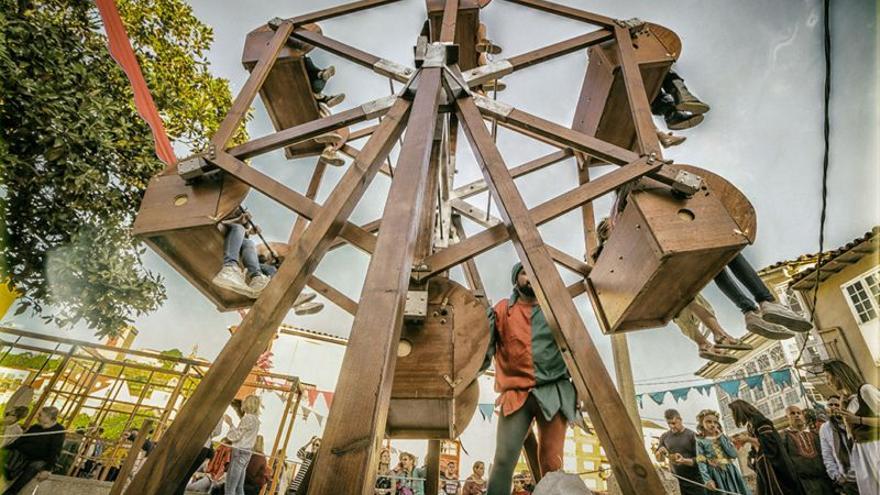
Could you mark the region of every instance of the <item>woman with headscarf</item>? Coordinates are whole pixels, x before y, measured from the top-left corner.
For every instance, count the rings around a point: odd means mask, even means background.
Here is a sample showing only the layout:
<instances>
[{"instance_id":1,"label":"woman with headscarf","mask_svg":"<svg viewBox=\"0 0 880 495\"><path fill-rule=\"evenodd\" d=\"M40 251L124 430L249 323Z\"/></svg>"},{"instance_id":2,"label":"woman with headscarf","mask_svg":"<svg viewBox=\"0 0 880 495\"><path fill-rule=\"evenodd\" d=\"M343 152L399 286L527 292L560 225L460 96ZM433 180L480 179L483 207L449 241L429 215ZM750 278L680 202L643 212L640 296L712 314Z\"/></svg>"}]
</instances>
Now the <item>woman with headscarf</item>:
<instances>
[{"instance_id":1,"label":"woman with headscarf","mask_svg":"<svg viewBox=\"0 0 880 495\"><path fill-rule=\"evenodd\" d=\"M765 417L757 408L743 400L734 400L729 404L735 424L740 427L746 427L749 435L746 440L752 445L752 450L749 454L751 468L758 474L758 486L757 495L805 495L794 466L781 438L770 420Z\"/></svg>"}]
</instances>

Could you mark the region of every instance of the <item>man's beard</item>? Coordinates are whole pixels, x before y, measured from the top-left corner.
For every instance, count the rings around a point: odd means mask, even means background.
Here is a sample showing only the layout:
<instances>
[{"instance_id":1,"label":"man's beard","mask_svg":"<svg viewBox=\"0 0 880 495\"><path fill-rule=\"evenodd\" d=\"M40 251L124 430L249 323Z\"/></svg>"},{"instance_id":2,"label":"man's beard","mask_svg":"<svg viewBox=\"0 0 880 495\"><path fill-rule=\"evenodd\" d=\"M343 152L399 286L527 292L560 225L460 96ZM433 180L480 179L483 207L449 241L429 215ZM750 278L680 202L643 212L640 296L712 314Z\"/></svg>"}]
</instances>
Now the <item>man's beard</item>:
<instances>
[{"instance_id":1,"label":"man's beard","mask_svg":"<svg viewBox=\"0 0 880 495\"><path fill-rule=\"evenodd\" d=\"M517 287L521 294L525 296L530 298L534 298L535 297L535 293L533 289L530 284L525 284L527 285L521 285Z\"/></svg>"}]
</instances>

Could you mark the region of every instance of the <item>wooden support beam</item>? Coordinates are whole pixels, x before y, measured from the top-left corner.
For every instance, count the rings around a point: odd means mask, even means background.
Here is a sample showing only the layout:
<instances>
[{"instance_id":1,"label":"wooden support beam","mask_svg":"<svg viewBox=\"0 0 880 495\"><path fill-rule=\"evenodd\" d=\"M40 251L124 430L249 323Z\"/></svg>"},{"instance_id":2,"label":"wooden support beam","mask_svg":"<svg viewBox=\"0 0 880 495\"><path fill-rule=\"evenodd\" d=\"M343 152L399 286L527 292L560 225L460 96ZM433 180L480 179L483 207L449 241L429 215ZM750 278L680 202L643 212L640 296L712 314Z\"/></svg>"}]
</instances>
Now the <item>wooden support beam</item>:
<instances>
[{"instance_id":1,"label":"wooden support beam","mask_svg":"<svg viewBox=\"0 0 880 495\"><path fill-rule=\"evenodd\" d=\"M511 177L517 178L547 167L573 156L573 152L569 149L565 149L548 154L510 169ZM464 199L481 193L489 189L484 180L481 179L459 187L453 190L453 197Z\"/></svg>"},{"instance_id":2,"label":"wooden support beam","mask_svg":"<svg viewBox=\"0 0 880 495\"><path fill-rule=\"evenodd\" d=\"M375 124L355 130L352 130L347 141L350 142L367 137L375 131L379 124Z\"/></svg>"},{"instance_id":3,"label":"wooden support beam","mask_svg":"<svg viewBox=\"0 0 880 495\"><path fill-rule=\"evenodd\" d=\"M441 23L441 30L439 40L442 43L454 43L454 41L456 30L456 24L459 5L459 0L446 0Z\"/></svg>"},{"instance_id":4,"label":"wooden support beam","mask_svg":"<svg viewBox=\"0 0 880 495\"><path fill-rule=\"evenodd\" d=\"M306 24L318 22L340 16L396 2L400 0L360 0L329 8L294 17L292 21L294 25L299 26Z\"/></svg>"},{"instance_id":5,"label":"wooden support beam","mask_svg":"<svg viewBox=\"0 0 880 495\"><path fill-rule=\"evenodd\" d=\"M437 118L441 84L441 68L424 68L421 73L404 142L401 149L398 168L387 199L375 252L371 260L362 291L360 309L355 317L336 389L335 399L328 418L310 486L310 495L360 494L369 495L373 494L379 447L385 432L398 344L403 320L403 309L408 288L417 233L420 223L432 145Z\"/></svg>"},{"instance_id":6,"label":"wooden support beam","mask_svg":"<svg viewBox=\"0 0 880 495\"><path fill-rule=\"evenodd\" d=\"M380 75L389 77L399 82L406 83L415 72L412 67L407 67L371 54L317 32L304 29L298 29L293 32L293 37L300 41L316 46L371 70Z\"/></svg>"},{"instance_id":7,"label":"wooden support beam","mask_svg":"<svg viewBox=\"0 0 880 495\"><path fill-rule=\"evenodd\" d=\"M457 113L487 182L498 204L514 246L529 276L547 321L559 346L583 405L586 409L613 468L624 494L662 495L665 491L644 448L643 442L628 419L617 414L624 406L593 342L537 230L537 224L522 198L472 99L464 98L457 101Z\"/></svg>"},{"instance_id":8,"label":"wooden support beam","mask_svg":"<svg viewBox=\"0 0 880 495\"><path fill-rule=\"evenodd\" d=\"M356 302L341 292L336 289L328 283L313 275L309 279L308 286L347 312L352 315L356 315L358 306Z\"/></svg>"},{"instance_id":9,"label":"wooden support beam","mask_svg":"<svg viewBox=\"0 0 880 495\"><path fill-rule=\"evenodd\" d=\"M327 166L323 160L318 160L304 196L310 200L315 201L320 184ZM298 215L288 239L288 244L293 245L305 230L308 220L301 215Z\"/></svg>"},{"instance_id":10,"label":"wooden support beam","mask_svg":"<svg viewBox=\"0 0 880 495\"><path fill-rule=\"evenodd\" d=\"M425 459L426 471L426 479L424 489L425 494L439 493L440 461L441 440L429 440L427 454ZM456 0L451 0L456 3ZM447 6L450 5L448 1Z\"/></svg>"},{"instance_id":11,"label":"wooden support beam","mask_svg":"<svg viewBox=\"0 0 880 495\"><path fill-rule=\"evenodd\" d=\"M372 236L378 232L381 223L381 219L366 223L360 226L359 229L366 232ZM330 250L332 251L349 243L343 238L339 238L331 244ZM375 237L371 243L374 248L375 244ZM368 253L368 254L372 253L373 249L372 247Z\"/></svg>"},{"instance_id":12,"label":"wooden support beam","mask_svg":"<svg viewBox=\"0 0 880 495\"><path fill-rule=\"evenodd\" d=\"M657 159L662 159L662 153L658 138L656 134L650 105L633 45L629 29L617 25L614 30L620 65L636 135L637 149L644 155L653 154Z\"/></svg>"},{"instance_id":13,"label":"wooden support beam","mask_svg":"<svg viewBox=\"0 0 880 495\"><path fill-rule=\"evenodd\" d=\"M402 132L410 109L410 102L401 99L396 103L365 147L361 155L348 169L269 284L256 301L166 433L165 437L137 474L128 489L129 494L153 494L170 495L177 484L168 480L180 480L196 457L204 441L209 435L261 354L275 337L276 331L313 272L368 187L396 140Z\"/></svg>"},{"instance_id":14,"label":"wooden support beam","mask_svg":"<svg viewBox=\"0 0 880 495\"><path fill-rule=\"evenodd\" d=\"M529 210L531 217L538 226L545 223L605 194L615 190L622 185L658 170L661 164L657 161L649 165L645 159L639 159L631 164L606 174L594 181L562 194ZM503 225L497 225L446 249L439 251L421 261L428 266L428 271L418 275L424 278L435 275L505 242L511 238Z\"/></svg>"},{"instance_id":15,"label":"wooden support beam","mask_svg":"<svg viewBox=\"0 0 880 495\"><path fill-rule=\"evenodd\" d=\"M345 155L353 159L357 157L360 152L360 150L348 144L344 144L340 147L339 151ZM393 177L393 169L391 168L390 161L386 161L381 167L379 172L386 176Z\"/></svg>"},{"instance_id":16,"label":"wooden support beam","mask_svg":"<svg viewBox=\"0 0 880 495\"><path fill-rule=\"evenodd\" d=\"M470 258L462 263L462 267L467 285L486 309L490 307L489 301L486 294L483 282L475 263L474 259ZM452 218L452 224L459 239L464 240L468 238L465 232L459 215L453 213Z\"/></svg>"},{"instance_id":17,"label":"wooden support beam","mask_svg":"<svg viewBox=\"0 0 880 495\"><path fill-rule=\"evenodd\" d=\"M254 139L243 144L229 149L228 153L236 158L243 160L314 138L329 132L384 115L394 104L396 97L390 96L377 99L352 109L338 113L279 131L269 135Z\"/></svg>"},{"instance_id":18,"label":"wooden support beam","mask_svg":"<svg viewBox=\"0 0 880 495\"><path fill-rule=\"evenodd\" d=\"M507 0L507 1L564 17L604 27L611 28L616 25L615 19L604 16L579 9L544 0Z\"/></svg>"},{"instance_id":19,"label":"wooden support beam","mask_svg":"<svg viewBox=\"0 0 880 495\"><path fill-rule=\"evenodd\" d=\"M118 475L109 492L110 495L121 495L131 473L134 468L140 453L145 443L149 436L154 424L154 420L150 419L145 419L138 431L137 436L132 444L120 469Z\"/></svg>"},{"instance_id":20,"label":"wooden support beam","mask_svg":"<svg viewBox=\"0 0 880 495\"><path fill-rule=\"evenodd\" d=\"M212 162L225 171L293 211L311 221L319 215L323 207L280 182L258 171L232 156L223 152L218 152ZM345 221L339 235L352 244L368 253L372 252L375 246L375 237L352 223Z\"/></svg>"},{"instance_id":21,"label":"wooden support beam","mask_svg":"<svg viewBox=\"0 0 880 495\"><path fill-rule=\"evenodd\" d=\"M227 145L243 121L253 101L266 79L293 29L293 23L286 21L280 25L261 55L246 82L232 104L226 116L211 139L211 143L219 150L225 149Z\"/></svg>"},{"instance_id":22,"label":"wooden support beam","mask_svg":"<svg viewBox=\"0 0 880 495\"><path fill-rule=\"evenodd\" d=\"M607 29L602 29L575 37L515 56L509 58L508 61L512 66L512 72L528 67L562 56L578 51L614 38L613 32Z\"/></svg>"}]
</instances>

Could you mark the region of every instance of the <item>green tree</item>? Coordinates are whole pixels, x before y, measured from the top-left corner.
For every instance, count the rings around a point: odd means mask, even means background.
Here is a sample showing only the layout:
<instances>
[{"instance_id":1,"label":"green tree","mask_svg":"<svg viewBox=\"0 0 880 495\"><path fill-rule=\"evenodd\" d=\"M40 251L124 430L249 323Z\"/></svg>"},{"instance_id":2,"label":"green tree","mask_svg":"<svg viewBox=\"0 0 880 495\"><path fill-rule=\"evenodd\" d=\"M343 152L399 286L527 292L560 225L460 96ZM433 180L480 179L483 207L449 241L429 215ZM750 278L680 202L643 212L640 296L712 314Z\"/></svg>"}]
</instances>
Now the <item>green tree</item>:
<instances>
[{"instance_id":1,"label":"green tree","mask_svg":"<svg viewBox=\"0 0 880 495\"><path fill-rule=\"evenodd\" d=\"M166 297L161 278L142 266L143 247L130 236L130 227L149 178L164 167L155 155L150 130L135 111L128 81L108 53L100 18L93 2L82 0L0 0L0 221L4 258L0 271L20 293L18 313L29 311L64 328L82 321L100 336L115 334L136 317L157 308ZM198 21L184 0L118 0L119 9L149 86L171 139L192 149L201 148L217 128L232 100L227 81L210 75L206 54L213 40L212 29ZM247 138L243 127L237 135L237 143Z\"/></svg>"}]
</instances>

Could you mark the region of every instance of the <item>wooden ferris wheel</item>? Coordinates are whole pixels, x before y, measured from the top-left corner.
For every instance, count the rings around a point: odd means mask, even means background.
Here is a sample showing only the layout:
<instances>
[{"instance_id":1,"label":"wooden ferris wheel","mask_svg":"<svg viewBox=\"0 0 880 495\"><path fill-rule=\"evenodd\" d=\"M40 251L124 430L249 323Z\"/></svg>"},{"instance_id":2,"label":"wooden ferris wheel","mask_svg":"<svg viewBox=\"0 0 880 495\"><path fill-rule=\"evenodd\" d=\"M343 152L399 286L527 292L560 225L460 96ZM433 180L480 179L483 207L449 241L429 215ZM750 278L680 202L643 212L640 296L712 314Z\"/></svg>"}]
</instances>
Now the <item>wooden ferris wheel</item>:
<instances>
[{"instance_id":1,"label":"wooden ferris wheel","mask_svg":"<svg viewBox=\"0 0 880 495\"><path fill-rule=\"evenodd\" d=\"M396 0L363 0L267 24L248 35L243 60L251 75L205 152L180 162L151 181L135 225L135 232L221 309L252 308L132 483L127 493L171 493L174 486L163 481L181 478L306 284L355 316L309 494L372 494L378 447L385 436L438 439L460 435L476 408L476 378L487 340L483 288L473 257L510 240L524 265L568 367L583 410L596 430L624 493L638 495L665 493L656 473L572 298L587 293L605 334L665 325L755 236L754 212L746 199L724 179L702 169L663 161L648 105L682 47L675 33L656 24L619 20L542 0L506 0L585 23L585 34L514 56L481 64L478 52L481 4L476 0L427 0L425 34L417 41L413 66L386 60L324 35L317 22L391 3ZM223 238L215 225L239 206L252 188L297 213L282 266L255 302L210 283L222 254ZM564 55L588 50L589 62L572 124L556 124L481 94L502 77ZM312 96L302 57L317 47L404 84L399 93L336 114L322 116ZM320 154L320 136L343 130L350 140L369 137L361 150L347 144L340 149L354 159L323 205L314 200L325 167L319 163L306 193L300 193L243 162L281 148L291 158ZM597 259L579 259L544 242L537 227L575 209L582 210L586 253L596 248L593 201L615 191L627 199L609 239ZM313 274L326 253L348 243L372 256L359 302L355 302ZM566 192L528 209L513 179L573 157L578 162L579 182ZM497 149L487 120L554 146L558 151L510 168ZM393 176L382 218L361 226L348 221L350 214L378 172ZM257 94L261 95L278 132L233 147L228 144ZM483 180L455 188L452 183L460 128L483 172ZM475 210L464 199L488 190L499 207L500 220ZM444 276L461 264L469 287L465 288ZM464 237L462 216L486 227L475 235ZM395 168L387 157L406 129ZM577 283L565 286L558 267L578 275ZM593 166L612 164L619 168L599 176L590 173ZM348 132L348 127L378 118L377 124Z\"/></svg>"}]
</instances>

